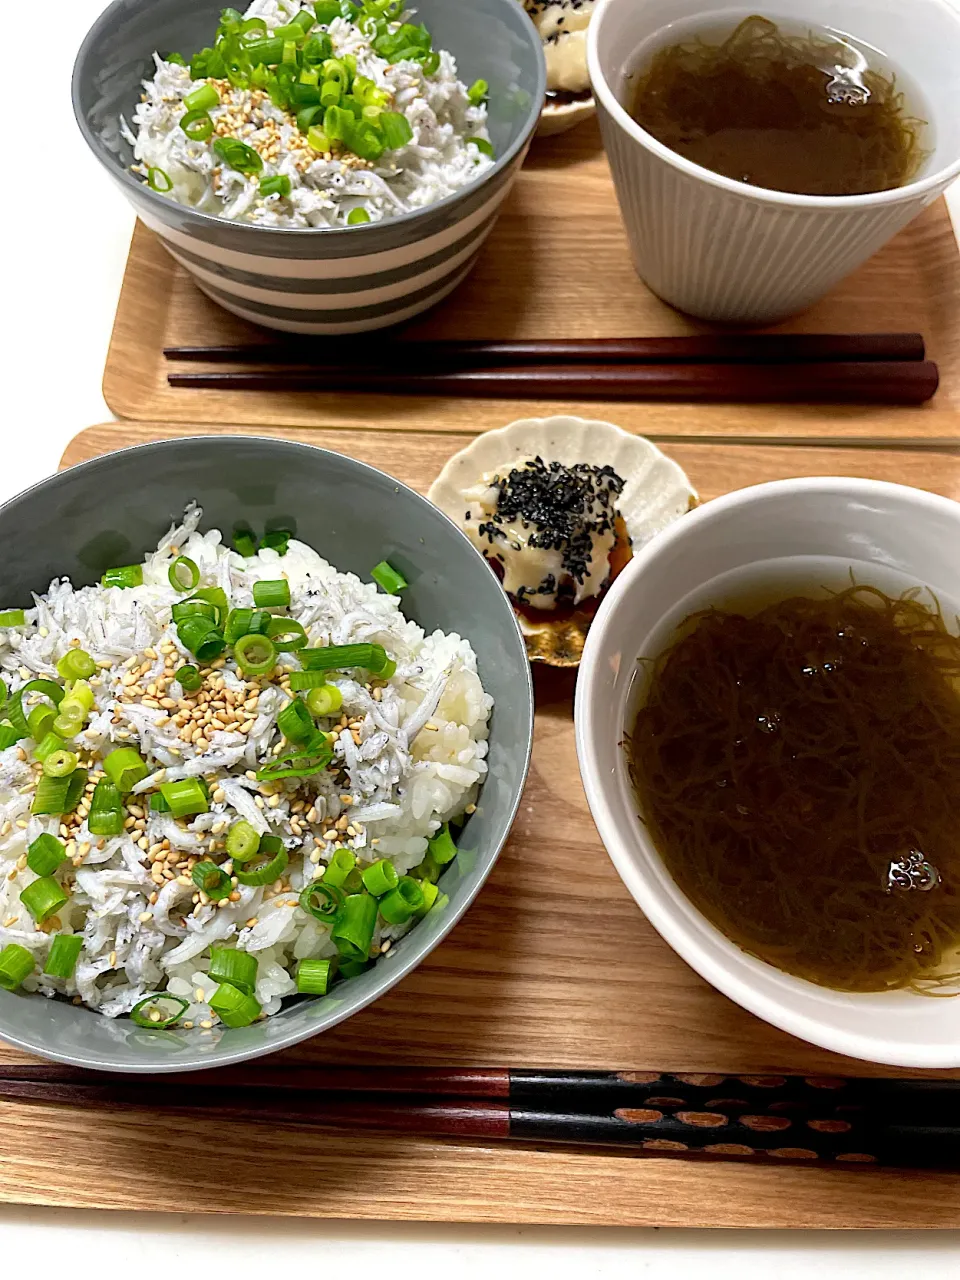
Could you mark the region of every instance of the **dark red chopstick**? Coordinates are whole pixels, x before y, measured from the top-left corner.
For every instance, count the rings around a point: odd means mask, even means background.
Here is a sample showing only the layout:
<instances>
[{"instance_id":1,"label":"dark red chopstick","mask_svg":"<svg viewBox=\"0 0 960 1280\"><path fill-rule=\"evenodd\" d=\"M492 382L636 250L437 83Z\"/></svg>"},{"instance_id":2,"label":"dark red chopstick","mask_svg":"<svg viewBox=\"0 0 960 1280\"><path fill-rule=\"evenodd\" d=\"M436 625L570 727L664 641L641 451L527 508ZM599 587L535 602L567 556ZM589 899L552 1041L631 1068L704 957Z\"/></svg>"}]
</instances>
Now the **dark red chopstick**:
<instances>
[{"instance_id":1,"label":"dark red chopstick","mask_svg":"<svg viewBox=\"0 0 960 1280\"><path fill-rule=\"evenodd\" d=\"M33 1065L0 1068L0 1099L69 1106L128 1106L216 1116L360 1130L371 1129L478 1140L505 1139L593 1146L621 1146L643 1154L694 1156L777 1163L796 1162L835 1167L890 1165L955 1168L960 1162L960 1081L833 1078L639 1072L521 1072L398 1068L246 1067L167 1077L165 1084L186 1086L157 1091L153 1080Z\"/></svg>"},{"instance_id":2,"label":"dark red chopstick","mask_svg":"<svg viewBox=\"0 0 960 1280\"><path fill-rule=\"evenodd\" d=\"M930 361L865 361L809 364L751 364L589 365L499 368L433 372L404 369L365 368L203 371L170 373L167 380L172 387L200 389L315 392L354 391L394 395L447 396L518 399L608 400L767 403L865 403L919 405L933 398L939 386L938 366Z\"/></svg>"},{"instance_id":3,"label":"dark red chopstick","mask_svg":"<svg viewBox=\"0 0 960 1280\"><path fill-rule=\"evenodd\" d=\"M176 346L163 349L167 360L193 363L325 367L381 367L462 369L547 364L771 364L891 361L920 362L926 358L923 335L916 333L869 334L703 335L680 337L600 338L512 340L395 340L382 344L373 352L358 353L356 341L328 338L321 343L292 339L288 342L229 346Z\"/></svg>"}]
</instances>

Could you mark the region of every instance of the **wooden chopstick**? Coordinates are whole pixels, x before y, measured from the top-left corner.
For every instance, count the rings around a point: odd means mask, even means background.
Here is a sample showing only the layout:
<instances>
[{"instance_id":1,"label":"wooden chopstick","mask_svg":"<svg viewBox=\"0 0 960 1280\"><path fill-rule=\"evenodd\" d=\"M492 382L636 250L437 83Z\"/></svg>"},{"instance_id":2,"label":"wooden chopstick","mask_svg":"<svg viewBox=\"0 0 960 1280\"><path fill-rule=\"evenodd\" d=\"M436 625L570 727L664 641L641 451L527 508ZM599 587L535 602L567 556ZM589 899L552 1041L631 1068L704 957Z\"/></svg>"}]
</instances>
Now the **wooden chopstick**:
<instances>
[{"instance_id":1,"label":"wooden chopstick","mask_svg":"<svg viewBox=\"0 0 960 1280\"><path fill-rule=\"evenodd\" d=\"M933 398L939 386L938 365L928 361L865 361L805 364L755 364L587 365L497 368L492 369L417 371L402 368L245 370L186 372L169 373L168 384L178 388L271 391L362 391L370 393L517 399L550 399L768 403L867 403L919 405Z\"/></svg>"},{"instance_id":2,"label":"wooden chopstick","mask_svg":"<svg viewBox=\"0 0 960 1280\"><path fill-rule=\"evenodd\" d=\"M639 1072L523 1072L393 1068L246 1067L165 1077L188 1087L155 1089L155 1079L32 1065L0 1068L0 1099L63 1106L133 1107L174 1112L350 1129L370 1129L477 1140L504 1139L592 1146L618 1146L646 1154L817 1164L835 1167L890 1165L939 1167L960 1165L960 1081L879 1079L873 1080Z\"/></svg>"},{"instance_id":3,"label":"wooden chopstick","mask_svg":"<svg viewBox=\"0 0 960 1280\"><path fill-rule=\"evenodd\" d=\"M922 362L926 357L924 338L918 333L869 334L707 335L672 337L585 339L390 341L372 351L360 351L353 340L326 339L322 344L295 339L286 342L227 346L176 346L163 349L167 360L193 363L325 367L359 366L460 369L555 364L775 364L891 361Z\"/></svg>"}]
</instances>

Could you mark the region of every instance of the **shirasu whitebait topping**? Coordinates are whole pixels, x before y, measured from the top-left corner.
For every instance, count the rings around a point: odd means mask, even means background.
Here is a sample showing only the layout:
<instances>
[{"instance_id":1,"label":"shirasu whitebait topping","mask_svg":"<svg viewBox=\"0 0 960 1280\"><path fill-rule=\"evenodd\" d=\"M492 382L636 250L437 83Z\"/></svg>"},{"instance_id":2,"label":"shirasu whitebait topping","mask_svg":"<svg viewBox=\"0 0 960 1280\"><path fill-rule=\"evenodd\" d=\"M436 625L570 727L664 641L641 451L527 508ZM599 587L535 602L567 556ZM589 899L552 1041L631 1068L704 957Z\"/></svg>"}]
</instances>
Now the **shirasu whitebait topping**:
<instances>
[{"instance_id":1,"label":"shirasu whitebait topping","mask_svg":"<svg viewBox=\"0 0 960 1280\"><path fill-rule=\"evenodd\" d=\"M244 15L224 9L214 45L185 59L179 53L156 53L154 76L146 81L131 124L120 124L137 157L134 170L155 190L203 212L278 229L356 226L424 208L472 183L492 166L494 153L487 128L486 81L463 85L451 53L433 49L429 32L405 13L399 0L315 0L254 0Z\"/></svg>"},{"instance_id":2,"label":"shirasu whitebait topping","mask_svg":"<svg viewBox=\"0 0 960 1280\"><path fill-rule=\"evenodd\" d=\"M238 543L247 555L225 546L219 530L200 532L201 511L193 505L143 564L112 569L105 579L131 585L75 587L58 579L26 609L0 614L0 672L9 692L0 721L0 986L72 1000L111 1018L129 1014L147 1026L232 1027L278 1011L285 996L319 992L363 967L443 900L435 881L455 852L446 823L471 810L485 773L490 699L482 689L471 644L455 634L426 634L400 611L400 598L336 569L288 533ZM257 608L263 597L290 602Z\"/></svg>"}]
</instances>

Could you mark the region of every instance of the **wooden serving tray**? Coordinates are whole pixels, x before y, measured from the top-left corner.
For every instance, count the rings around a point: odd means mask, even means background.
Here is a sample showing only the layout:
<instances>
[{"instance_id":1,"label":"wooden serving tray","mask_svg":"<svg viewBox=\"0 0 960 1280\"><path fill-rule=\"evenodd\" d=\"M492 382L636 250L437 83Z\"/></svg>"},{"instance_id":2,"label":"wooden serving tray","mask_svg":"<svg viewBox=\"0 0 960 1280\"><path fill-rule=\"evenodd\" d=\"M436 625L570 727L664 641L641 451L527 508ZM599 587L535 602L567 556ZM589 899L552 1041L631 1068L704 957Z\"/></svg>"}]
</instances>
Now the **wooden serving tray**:
<instances>
[{"instance_id":1,"label":"wooden serving tray","mask_svg":"<svg viewBox=\"0 0 960 1280\"><path fill-rule=\"evenodd\" d=\"M100 1114L0 1102L0 1201L167 1211L209 1210L351 1218L635 1225L829 1227L960 1226L960 1174L695 1163L633 1154L358 1133L161 1116L147 1109ZM635 906L598 841L580 784L574 750L571 673L538 669L536 740L532 773L510 841L476 903L448 940L396 989L340 1027L280 1055L273 1062L645 1069L734 1073L889 1074L808 1046L754 1018L709 987L666 946ZM670 449L706 500L743 485L790 476L844 474L912 483L954 498L960 497L960 452L720 445L686 442ZM373 462L423 492L465 436L417 434L361 433L259 429L259 433L312 442ZM225 428L127 422L92 428L70 443L62 463L67 466L121 446ZM25 1060L17 1051L0 1045L0 1064ZM229 1197L220 1195L225 1169L229 1169Z\"/></svg>"},{"instance_id":2,"label":"wooden serving tray","mask_svg":"<svg viewBox=\"0 0 960 1280\"><path fill-rule=\"evenodd\" d=\"M607 164L595 122L550 140L537 141L472 275L445 303L404 331L420 338L599 337L687 334L706 330L662 303L640 282L633 269ZM960 441L960 254L946 205L941 200L818 306L778 330L795 332L922 331L942 371L942 388L933 403L920 409L871 406L757 406L590 402L585 416L609 419L631 430L658 438L878 441ZM163 346L263 341L269 333L237 319L207 300L145 227L138 224L133 239L104 378L104 398L119 417L143 420L258 423L268 425L377 427L440 432L481 431L522 417L585 412L583 403L330 394L170 389ZM387 340L381 335L358 335L357 342L369 345Z\"/></svg>"}]
</instances>

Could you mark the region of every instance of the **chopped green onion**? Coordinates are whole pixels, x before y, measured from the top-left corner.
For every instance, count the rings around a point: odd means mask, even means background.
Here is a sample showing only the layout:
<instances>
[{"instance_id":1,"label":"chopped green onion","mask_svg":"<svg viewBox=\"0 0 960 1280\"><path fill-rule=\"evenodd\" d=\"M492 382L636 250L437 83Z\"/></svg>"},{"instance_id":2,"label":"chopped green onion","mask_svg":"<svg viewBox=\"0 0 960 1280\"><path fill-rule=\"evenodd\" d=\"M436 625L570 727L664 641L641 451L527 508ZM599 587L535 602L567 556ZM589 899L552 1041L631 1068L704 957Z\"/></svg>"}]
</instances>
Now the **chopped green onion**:
<instances>
[{"instance_id":1,"label":"chopped green onion","mask_svg":"<svg viewBox=\"0 0 960 1280\"><path fill-rule=\"evenodd\" d=\"M267 634L273 641L278 652L291 652L299 650L307 645L307 637L306 632L301 623L293 619L276 616L271 616L267 629Z\"/></svg>"},{"instance_id":2,"label":"chopped green onion","mask_svg":"<svg viewBox=\"0 0 960 1280\"><path fill-rule=\"evenodd\" d=\"M226 837L226 850L228 857L237 863L243 864L255 857L260 848L260 835L250 823L245 820L241 819L233 823Z\"/></svg>"},{"instance_id":3,"label":"chopped green onion","mask_svg":"<svg viewBox=\"0 0 960 1280\"><path fill-rule=\"evenodd\" d=\"M258 959L250 953L233 948L212 946L210 950L210 964L208 974L210 979L219 983L227 983L249 996L254 995L258 969Z\"/></svg>"},{"instance_id":4,"label":"chopped green onion","mask_svg":"<svg viewBox=\"0 0 960 1280\"><path fill-rule=\"evenodd\" d=\"M377 675L385 675L388 670L392 675L396 668L380 644L365 643L352 645L335 645L319 648L308 648L300 650L298 654L302 667L306 670L344 670L356 668L366 669Z\"/></svg>"},{"instance_id":5,"label":"chopped green onion","mask_svg":"<svg viewBox=\"0 0 960 1280\"><path fill-rule=\"evenodd\" d=\"M68 714L58 714L53 721L53 730L63 740L68 740L77 736L83 727L84 719L82 715Z\"/></svg>"},{"instance_id":6,"label":"chopped green onion","mask_svg":"<svg viewBox=\"0 0 960 1280\"><path fill-rule=\"evenodd\" d=\"M43 774L49 778L61 778L73 773L78 763L78 758L77 754L61 747L47 755L43 762Z\"/></svg>"},{"instance_id":7,"label":"chopped green onion","mask_svg":"<svg viewBox=\"0 0 960 1280\"><path fill-rule=\"evenodd\" d=\"M321 133L321 138L327 145L319 148L315 143L320 139L311 139L309 135L314 122L324 109L322 105L311 105L301 108L297 113L296 119L299 131L308 136L308 144L315 149L325 151L329 149L329 141Z\"/></svg>"},{"instance_id":8,"label":"chopped green onion","mask_svg":"<svg viewBox=\"0 0 960 1280\"><path fill-rule=\"evenodd\" d=\"M435 51L430 51L428 54L422 55L419 59L425 75L429 76L435 74L439 68L440 62L440 55Z\"/></svg>"},{"instance_id":9,"label":"chopped green onion","mask_svg":"<svg viewBox=\"0 0 960 1280\"><path fill-rule=\"evenodd\" d=\"M341 955L348 960L368 959L378 913L377 900L368 894L355 894L347 897L331 931L331 937Z\"/></svg>"},{"instance_id":10,"label":"chopped green onion","mask_svg":"<svg viewBox=\"0 0 960 1280\"><path fill-rule=\"evenodd\" d=\"M340 4L339 0L317 0L313 7L317 22L322 25L328 25L337 18L341 16Z\"/></svg>"},{"instance_id":11,"label":"chopped green onion","mask_svg":"<svg viewBox=\"0 0 960 1280\"><path fill-rule=\"evenodd\" d=\"M330 151L331 147L331 140L327 133L322 128L312 125L308 129L307 134L308 144L311 148L319 153L324 154Z\"/></svg>"},{"instance_id":12,"label":"chopped green onion","mask_svg":"<svg viewBox=\"0 0 960 1280\"><path fill-rule=\"evenodd\" d=\"M342 886L345 893L349 895L362 893L363 889L362 877L359 868L355 867L348 872Z\"/></svg>"},{"instance_id":13,"label":"chopped green onion","mask_svg":"<svg viewBox=\"0 0 960 1280\"><path fill-rule=\"evenodd\" d=\"M259 193L264 198L276 195L286 198L291 194L292 184L290 178L285 175L274 175L261 179L259 186Z\"/></svg>"},{"instance_id":14,"label":"chopped green onion","mask_svg":"<svg viewBox=\"0 0 960 1280\"><path fill-rule=\"evenodd\" d=\"M324 770L332 762L334 754L331 739L335 736L317 732L308 742L296 743L258 771L257 778L261 781L273 781L286 778L308 777Z\"/></svg>"},{"instance_id":15,"label":"chopped green onion","mask_svg":"<svg viewBox=\"0 0 960 1280\"><path fill-rule=\"evenodd\" d=\"M70 813L76 808L85 787L88 774L86 769L77 769L67 777L55 778L42 775L38 783L31 808L31 813L37 815Z\"/></svg>"},{"instance_id":16,"label":"chopped green onion","mask_svg":"<svg viewBox=\"0 0 960 1280\"><path fill-rule=\"evenodd\" d=\"M315 689L325 686L327 678L325 672L314 672L292 671L289 676L290 688L296 692Z\"/></svg>"},{"instance_id":17,"label":"chopped green onion","mask_svg":"<svg viewBox=\"0 0 960 1280\"><path fill-rule=\"evenodd\" d=\"M101 585L105 587L132 588L143 584L143 566L139 564L130 565L111 568L105 571L101 578Z\"/></svg>"},{"instance_id":18,"label":"chopped green onion","mask_svg":"<svg viewBox=\"0 0 960 1280\"><path fill-rule=\"evenodd\" d=\"M371 577L387 594L397 595L409 586L408 581L386 561L382 561L372 569Z\"/></svg>"},{"instance_id":19,"label":"chopped green onion","mask_svg":"<svg viewBox=\"0 0 960 1280\"><path fill-rule=\"evenodd\" d=\"M34 969L34 960L32 954L25 948L15 943L10 943L0 951L0 988L12 992L22 983L23 979L30 975Z\"/></svg>"},{"instance_id":20,"label":"chopped green onion","mask_svg":"<svg viewBox=\"0 0 960 1280\"><path fill-rule=\"evenodd\" d=\"M44 679L36 679L29 681L13 694L5 709L6 717L18 732L20 737L26 737L30 731L23 709L23 698L33 692L45 694L58 708L64 699L64 688L55 681Z\"/></svg>"},{"instance_id":21,"label":"chopped green onion","mask_svg":"<svg viewBox=\"0 0 960 1280\"><path fill-rule=\"evenodd\" d=\"M486 140L479 137L466 138L466 143L473 143L482 154L491 158L495 158L495 152L491 143Z\"/></svg>"},{"instance_id":22,"label":"chopped green onion","mask_svg":"<svg viewBox=\"0 0 960 1280\"><path fill-rule=\"evenodd\" d=\"M349 873L354 869L356 862L356 856L348 850L341 848L335 851L322 876L322 882L336 888L341 888Z\"/></svg>"},{"instance_id":23,"label":"chopped green onion","mask_svg":"<svg viewBox=\"0 0 960 1280\"><path fill-rule=\"evenodd\" d=\"M279 836L267 833L261 836L259 850L261 854L273 856L280 852L285 848L282 840Z\"/></svg>"},{"instance_id":24,"label":"chopped green onion","mask_svg":"<svg viewBox=\"0 0 960 1280\"><path fill-rule=\"evenodd\" d=\"M365 224L371 221L369 214L365 209L358 207L351 210L347 217L347 225L353 226Z\"/></svg>"},{"instance_id":25,"label":"chopped green onion","mask_svg":"<svg viewBox=\"0 0 960 1280\"><path fill-rule=\"evenodd\" d=\"M184 98L184 106L189 111L201 110L206 111L220 105L220 97L215 87L208 83L193 91Z\"/></svg>"},{"instance_id":26,"label":"chopped green onion","mask_svg":"<svg viewBox=\"0 0 960 1280\"><path fill-rule=\"evenodd\" d=\"M261 18L250 18L243 21L240 28L240 37L247 43L251 42L251 39L259 40L265 37L269 33L265 20Z\"/></svg>"},{"instance_id":27,"label":"chopped green onion","mask_svg":"<svg viewBox=\"0 0 960 1280\"><path fill-rule=\"evenodd\" d=\"M182 66L186 66L187 65L185 60L181 54L177 52L169 52L163 60L169 63Z\"/></svg>"},{"instance_id":28,"label":"chopped green onion","mask_svg":"<svg viewBox=\"0 0 960 1280\"><path fill-rule=\"evenodd\" d=\"M424 895L418 882L410 876L403 876L395 889L380 899L378 906L381 917L389 924L400 924L406 922L424 906Z\"/></svg>"},{"instance_id":29,"label":"chopped green onion","mask_svg":"<svg viewBox=\"0 0 960 1280\"><path fill-rule=\"evenodd\" d=\"M300 961L296 975L297 991L301 994L322 996L327 993L331 977L332 963L331 959L308 959Z\"/></svg>"},{"instance_id":30,"label":"chopped green onion","mask_svg":"<svg viewBox=\"0 0 960 1280\"><path fill-rule=\"evenodd\" d=\"M292 25L299 25L305 34L309 34L315 24L315 16L306 9L302 9L292 20Z\"/></svg>"},{"instance_id":31,"label":"chopped green onion","mask_svg":"<svg viewBox=\"0 0 960 1280\"><path fill-rule=\"evenodd\" d=\"M249 634L241 637L234 643L234 657L238 666L245 675L263 675L269 673L275 665L277 654L276 647L268 637L260 634Z\"/></svg>"},{"instance_id":32,"label":"chopped green onion","mask_svg":"<svg viewBox=\"0 0 960 1280\"><path fill-rule=\"evenodd\" d=\"M63 738L55 732L49 732L40 739L34 749L34 758L43 763L50 754L60 750L63 746Z\"/></svg>"},{"instance_id":33,"label":"chopped green onion","mask_svg":"<svg viewBox=\"0 0 960 1280\"><path fill-rule=\"evenodd\" d=\"M57 718L57 712L49 704L43 703L32 708L27 718L29 734L37 743L41 742L45 736L52 732L54 723Z\"/></svg>"},{"instance_id":34,"label":"chopped green onion","mask_svg":"<svg viewBox=\"0 0 960 1280\"><path fill-rule=\"evenodd\" d=\"M82 935L57 934L54 938L42 971L52 977L67 980L73 976L84 940Z\"/></svg>"},{"instance_id":35,"label":"chopped green onion","mask_svg":"<svg viewBox=\"0 0 960 1280\"><path fill-rule=\"evenodd\" d=\"M174 678L181 686L184 692L193 692L201 688L203 680L197 667L192 664L185 664L176 671Z\"/></svg>"},{"instance_id":36,"label":"chopped green onion","mask_svg":"<svg viewBox=\"0 0 960 1280\"><path fill-rule=\"evenodd\" d=\"M154 993L141 1001L130 1011L130 1018L138 1026L157 1029L164 1029L174 1025L189 1007L189 1001L166 993ZM173 1013L169 1010L173 1005Z\"/></svg>"},{"instance_id":37,"label":"chopped green onion","mask_svg":"<svg viewBox=\"0 0 960 1280\"><path fill-rule=\"evenodd\" d=\"M199 617L207 620L215 626L219 626L220 621L218 608L210 602L199 599L195 595L186 600L175 602L171 607L171 620L177 625L191 617Z\"/></svg>"},{"instance_id":38,"label":"chopped green onion","mask_svg":"<svg viewBox=\"0 0 960 1280\"><path fill-rule=\"evenodd\" d=\"M285 738L294 743L303 743L314 734L315 730L313 720L304 702L300 698L295 698L282 709L277 717L277 726Z\"/></svg>"},{"instance_id":39,"label":"chopped green onion","mask_svg":"<svg viewBox=\"0 0 960 1280\"><path fill-rule=\"evenodd\" d=\"M159 193L165 194L171 191L174 185L172 180L165 170L156 166L150 166L147 172L147 184L153 190ZM109 585L122 585L120 584L106 584Z\"/></svg>"},{"instance_id":40,"label":"chopped green onion","mask_svg":"<svg viewBox=\"0 0 960 1280\"><path fill-rule=\"evenodd\" d=\"M286 555L289 542L295 535L292 531L283 527L274 527L266 530L260 544L260 549L269 548L277 551L278 555L282 556Z\"/></svg>"},{"instance_id":41,"label":"chopped green onion","mask_svg":"<svg viewBox=\"0 0 960 1280\"><path fill-rule=\"evenodd\" d=\"M398 112L390 111L383 111L379 118L379 122L387 150L394 150L406 145L413 137L413 130L406 116Z\"/></svg>"},{"instance_id":42,"label":"chopped green onion","mask_svg":"<svg viewBox=\"0 0 960 1280\"><path fill-rule=\"evenodd\" d=\"M256 860L244 868L235 869L235 875L239 883L248 886L262 886L271 884L281 877L288 864L288 857L284 849L268 857L261 840L261 848Z\"/></svg>"},{"instance_id":43,"label":"chopped green onion","mask_svg":"<svg viewBox=\"0 0 960 1280\"><path fill-rule=\"evenodd\" d=\"M288 24L277 26L274 30L275 37L281 40L298 42L302 40L306 34L302 28L294 22Z\"/></svg>"},{"instance_id":44,"label":"chopped green onion","mask_svg":"<svg viewBox=\"0 0 960 1280\"><path fill-rule=\"evenodd\" d=\"M187 556L180 556L169 566L168 577L171 587L179 592L193 591L198 585L200 580L200 570L196 563Z\"/></svg>"},{"instance_id":45,"label":"chopped green onion","mask_svg":"<svg viewBox=\"0 0 960 1280\"><path fill-rule=\"evenodd\" d=\"M180 128L190 141L202 143L207 141L212 137L214 130L214 122L206 110L191 110L180 119Z\"/></svg>"},{"instance_id":46,"label":"chopped green onion","mask_svg":"<svg viewBox=\"0 0 960 1280\"><path fill-rule=\"evenodd\" d=\"M282 64L296 66L298 61L296 40L283 40L283 51Z\"/></svg>"},{"instance_id":47,"label":"chopped green onion","mask_svg":"<svg viewBox=\"0 0 960 1280\"><path fill-rule=\"evenodd\" d=\"M258 152L238 139L231 137L217 139L213 144L213 150L222 161L229 167L247 176L260 173L263 167L263 162Z\"/></svg>"},{"instance_id":48,"label":"chopped green onion","mask_svg":"<svg viewBox=\"0 0 960 1280\"><path fill-rule=\"evenodd\" d=\"M226 593L221 587L207 587L197 590L184 604L193 601L213 606L214 611L213 618L217 626L221 627L229 611Z\"/></svg>"},{"instance_id":49,"label":"chopped green onion","mask_svg":"<svg viewBox=\"0 0 960 1280\"><path fill-rule=\"evenodd\" d=\"M209 811L209 800L206 790L198 778L187 778L179 781L163 783L159 789L170 808L170 812L177 818ZM109 761L109 756L105 766Z\"/></svg>"},{"instance_id":50,"label":"chopped green onion","mask_svg":"<svg viewBox=\"0 0 960 1280\"><path fill-rule=\"evenodd\" d=\"M251 528L247 525L237 525L234 530L233 539L233 546L235 551L246 559L252 557L256 554L257 548L256 539Z\"/></svg>"},{"instance_id":51,"label":"chopped green onion","mask_svg":"<svg viewBox=\"0 0 960 1280\"><path fill-rule=\"evenodd\" d=\"M194 884L213 901L219 901L228 898L233 888L230 877L215 863L207 861L196 863L190 874Z\"/></svg>"},{"instance_id":52,"label":"chopped green onion","mask_svg":"<svg viewBox=\"0 0 960 1280\"><path fill-rule=\"evenodd\" d=\"M59 712L69 716L84 718L94 706L95 696L92 688L85 678L76 678L71 684L69 694L59 704Z\"/></svg>"},{"instance_id":53,"label":"chopped green onion","mask_svg":"<svg viewBox=\"0 0 960 1280\"><path fill-rule=\"evenodd\" d=\"M329 36L323 33L314 33L309 36L301 51L301 56L304 64L311 67L320 66L332 53L332 43Z\"/></svg>"},{"instance_id":54,"label":"chopped green onion","mask_svg":"<svg viewBox=\"0 0 960 1280\"><path fill-rule=\"evenodd\" d=\"M345 897L342 890L320 880L315 880L304 888L300 895L299 902L300 907L322 923L331 923L336 919Z\"/></svg>"},{"instance_id":55,"label":"chopped green onion","mask_svg":"<svg viewBox=\"0 0 960 1280\"><path fill-rule=\"evenodd\" d=\"M351 960L347 961L342 961L339 965L339 972L342 977L346 979L356 976L366 971L369 966L367 960Z\"/></svg>"},{"instance_id":56,"label":"chopped green onion","mask_svg":"<svg viewBox=\"0 0 960 1280\"><path fill-rule=\"evenodd\" d=\"M57 663L57 672L65 680L71 681L88 679L96 673L96 664L90 655L82 649L74 648L69 650Z\"/></svg>"},{"instance_id":57,"label":"chopped green onion","mask_svg":"<svg viewBox=\"0 0 960 1280\"><path fill-rule=\"evenodd\" d=\"M330 684L324 684L320 687L313 688L307 693L306 702L307 708L313 716L318 717L333 715L341 709L343 701L342 693L337 686ZM311 676L322 675L322 673L300 673Z\"/></svg>"},{"instance_id":58,"label":"chopped green onion","mask_svg":"<svg viewBox=\"0 0 960 1280\"><path fill-rule=\"evenodd\" d=\"M139 782L149 775L149 767L136 750L130 746L116 749L107 755L103 762L104 771L120 792L129 792Z\"/></svg>"},{"instance_id":59,"label":"chopped green onion","mask_svg":"<svg viewBox=\"0 0 960 1280\"><path fill-rule=\"evenodd\" d=\"M285 579L277 580L262 580L255 583L253 587L254 604L259 608L288 607L290 603L290 593L289 582Z\"/></svg>"},{"instance_id":60,"label":"chopped green onion","mask_svg":"<svg viewBox=\"0 0 960 1280\"><path fill-rule=\"evenodd\" d=\"M20 740L22 736L7 720L0 722L0 751L6 750Z\"/></svg>"},{"instance_id":61,"label":"chopped green onion","mask_svg":"<svg viewBox=\"0 0 960 1280\"><path fill-rule=\"evenodd\" d=\"M163 813L170 812L170 806L159 790L151 794L150 799L150 808L151 812Z\"/></svg>"},{"instance_id":62,"label":"chopped green onion","mask_svg":"<svg viewBox=\"0 0 960 1280\"><path fill-rule=\"evenodd\" d=\"M398 874L393 864L386 859L382 859L365 868L361 873L363 884L369 893L378 898L396 888L399 880Z\"/></svg>"},{"instance_id":63,"label":"chopped green onion","mask_svg":"<svg viewBox=\"0 0 960 1280\"><path fill-rule=\"evenodd\" d=\"M223 634L215 624L208 619L198 615L194 615L183 619L177 625L178 637L185 648L201 661L205 663L211 661L222 653L226 645Z\"/></svg>"},{"instance_id":64,"label":"chopped green onion","mask_svg":"<svg viewBox=\"0 0 960 1280\"><path fill-rule=\"evenodd\" d=\"M50 876L61 864L66 856L65 845L50 833L43 833L34 840L28 848L27 865L30 870L40 877Z\"/></svg>"},{"instance_id":65,"label":"chopped green onion","mask_svg":"<svg viewBox=\"0 0 960 1280\"><path fill-rule=\"evenodd\" d=\"M0 627L8 628L17 627L25 625L25 611L21 609L0 611Z\"/></svg>"},{"instance_id":66,"label":"chopped green onion","mask_svg":"<svg viewBox=\"0 0 960 1280\"><path fill-rule=\"evenodd\" d=\"M270 38L245 44L245 53L254 67L261 65L275 65L281 62L284 51L284 41L274 38Z\"/></svg>"},{"instance_id":67,"label":"chopped green onion","mask_svg":"<svg viewBox=\"0 0 960 1280\"><path fill-rule=\"evenodd\" d=\"M260 1016L262 1009L260 1004L252 995L248 995L236 987L228 983L222 983L210 1000L210 1007L225 1025L232 1028L238 1028L250 1025Z\"/></svg>"},{"instance_id":68,"label":"chopped green onion","mask_svg":"<svg viewBox=\"0 0 960 1280\"><path fill-rule=\"evenodd\" d=\"M94 790L87 822L90 833L99 836L115 836L123 833L125 817L120 792L114 783L105 777L98 781Z\"/></svg>"},{"instance_id":69,"label":"chopped green onion","mask_svg":"<svg viewBox=\"0 0 960 1280\"><path fill-rule=\"evenodd\" d=\"M68 900L68 895L61 884L51 876L45 876L37 879L23 889L19 896L21 901L37 923L42 923L64 906Z\"/></svg>"},{"instance_id":70,"label":"chopped green onion","mask_svg":"<svg viewBox=\"0 0 960 1280\"><path fill-rule=\"evenodd\" d=\"M233 645L243 636L250 634L267 634L268 627L272 616L265 611L256 611L246 608L237 608L231 610L228 616L224 634L228 645Z\"/></svg>"},{"instance_id":71,"label":"chopped green onion","mask_svg":"<svg viewBox=\"0 0 960 1280\"><path fill-rule=\"evenodd\" d=\"M489 85L487 81L483 79L477 79L469 88L467 94L468 100L472 106L477 106L482 105L487 99L489 92Z\"/></svg>"},{"instance_id":72,"label":"chopped green onion","mask_svg":"<svg viewBox=\"0 0 960 1280\"><path fill-rule=\"evenodd\" d=\"M437 885L428 880L422 880L418 882L423 898L423 905L415 914L421 917L426 915L434 905L439 895L439 890Z\"/></svg>"},{"instance_id":73,"label":"chopped green onion","mask_svg":"<svg viewBox=\"0 0 960 1280\"><path fill-rule=\"evenodd\" d=\"M450 834L449 824L445 823L436 834L428 840L428 849L436 863L441 866L445 865L453 860L457 855L458 850Z\"/></svg>"}]
</instances>

